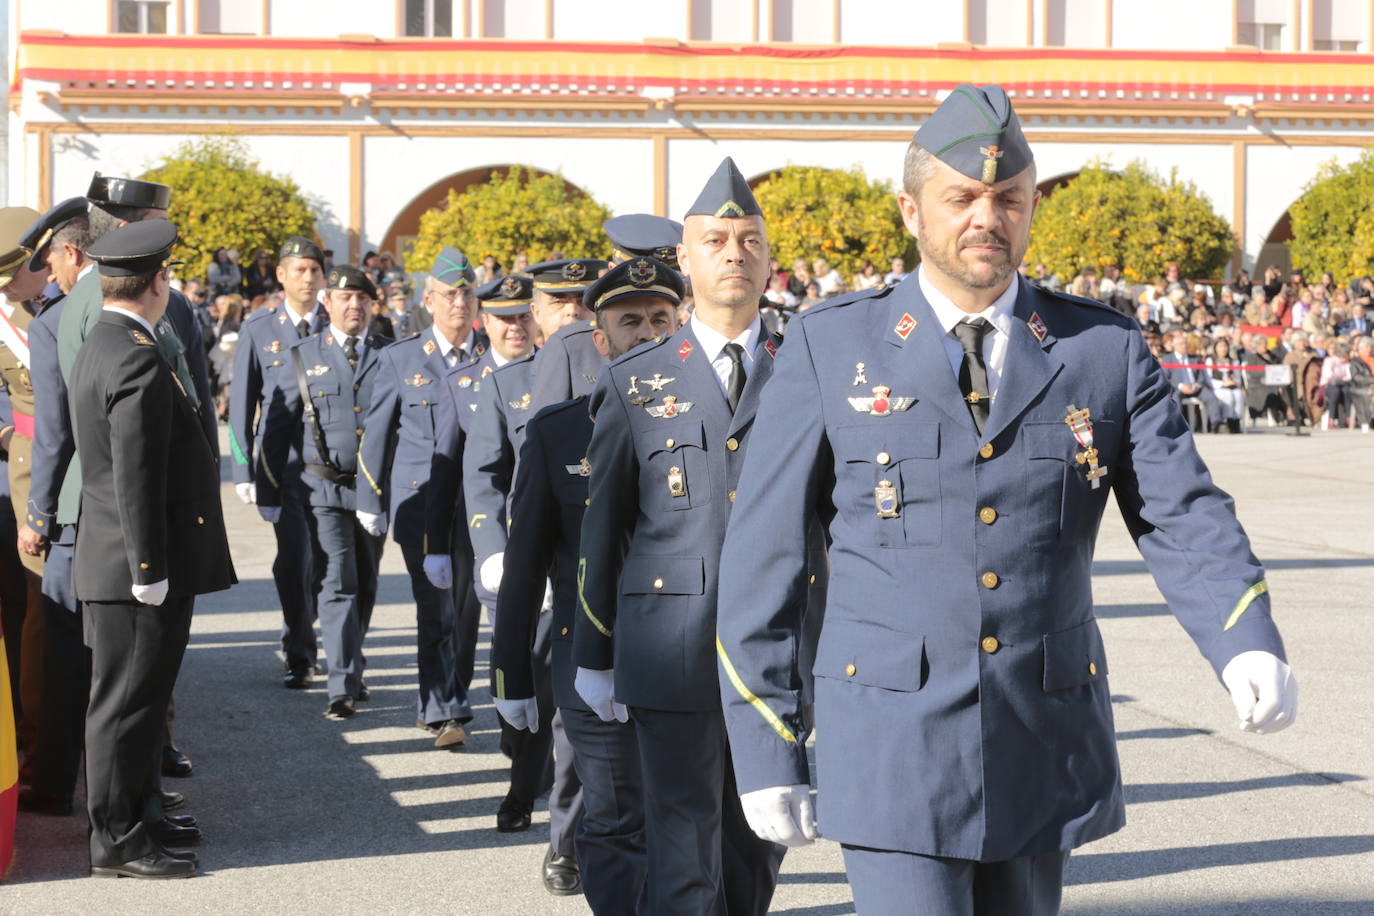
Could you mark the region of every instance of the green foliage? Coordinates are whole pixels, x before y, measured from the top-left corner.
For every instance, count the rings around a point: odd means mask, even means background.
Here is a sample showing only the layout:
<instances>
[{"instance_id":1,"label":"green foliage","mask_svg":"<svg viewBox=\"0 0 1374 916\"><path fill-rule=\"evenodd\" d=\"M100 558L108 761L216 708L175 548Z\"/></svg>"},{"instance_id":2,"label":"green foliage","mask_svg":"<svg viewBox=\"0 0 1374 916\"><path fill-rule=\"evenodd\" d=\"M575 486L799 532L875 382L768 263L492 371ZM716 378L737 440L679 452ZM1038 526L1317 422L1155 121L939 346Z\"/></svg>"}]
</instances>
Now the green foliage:
<instances>
[{"instance_id":1,"label":"green foliage","mask_svg":"<svg viewBox=\"0 0 1374 916\"><path fill-rule=\"evenodd\" d=\"M489 252L506 268L518 253L526 253L532 262L543 259L548 252L561 252L567 257L608 257L610 246L601 226L611 215L610 210L557 176L513 165L507 172L494 172L487 182L474 185L461 194L450 189L445 206L421 215L419 232L404 261L416 269L427 269L444 245L453 245L477 263Z\"/></svg>"},{"instance_id":2,"label":"green foliage","mask_svg":"<svg viewBox=\"0 0 1374 916\"><path fill-rule=\"evenodd\" d=\"M1144 162L1134 161L1120 171L1110 171L1104 162L1091 162L1073 179L1042 201L1033 223L1027 259L1030 264L1045 263L1051 272L1068 281L1088 264L1099 269L1116 263L1129 282L1149 281L1163 274L1167 262L1178 262L1182 276L1192 278L1218 277L1233 252L1234 238L1228 222L1213 211L1210 201L1193 183L1180 180L1175 170L1167 179L1150 170Z\"/></svg>"},{"instance_id":3,"label":"green foliage","mask_svg":"<svg viewBox=\"0 0 1374 916\"><path fill-rule=\"evenodd\" d=\"M810 262L822 256L846 278L858 273L866 260L872 260L884 274L891 258L899 256L914 264L915 244L903 226L891 183L870 180L859 166L846 170L790 165L761 182L753 191L765 216L772 252L786 270L799 257Z\"/></svg>"},{"instance_id":4,"label":"green foliage","mask_svg":"<svg viewBox=\"0 0 1374 916\"><path fill-rule=\"evenodd\" d=\"M256 249L266 249L274 259L281 244L292 235L314 236L315 214L294 180L268 174L249 156L244 141L224 134L187 141L142 178L169 185L172 189L169 219L177 226L182 241L172 253L187 263L181 270L181 277L203 279L217 247L237 249L245 269Z\"/></svg>"},{"instance_id":5,"label":"green foliage","mask_svg":"<svg viewBox=\"0 0 1374 916\"><path fill-rule=\"evenodd\" d=\"M1319 277L1323 271L1330 271L1340 283L1351 277L1374 274L1374 210L1369 205L1374 199L1374 150L1367 149L1350 166L1341 166L1334 160L1324 164L1290 210L1293 238L1289 245L1293 266L1304 270L1309 278Z\"/></svg>"}]
</instances>

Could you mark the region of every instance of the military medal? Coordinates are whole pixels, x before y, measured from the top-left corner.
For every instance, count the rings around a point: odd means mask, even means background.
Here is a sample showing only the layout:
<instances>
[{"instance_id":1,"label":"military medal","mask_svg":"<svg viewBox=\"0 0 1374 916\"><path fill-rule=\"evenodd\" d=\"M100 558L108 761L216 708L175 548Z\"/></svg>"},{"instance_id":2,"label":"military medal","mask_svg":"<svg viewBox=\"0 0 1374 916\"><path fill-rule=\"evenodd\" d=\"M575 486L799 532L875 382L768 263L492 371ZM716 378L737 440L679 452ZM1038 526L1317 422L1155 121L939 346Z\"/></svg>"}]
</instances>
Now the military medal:
<instances>
[{"instance_id":1,"label":"military medal","mask_svg":"<svg viewBox=\"0 0 1374 916\"><path fill-rule=\"evenodd\" d=\"M856 412L865 413L877 417L886 417L893 413L908 410L917 399L913 397L891 397L891 389L887 386L879 385L872 388L873 397L851 397L847 399Z\"/></svg>"},{"instance_id":2,"label":"military medal","mask_svg":"<svg viewBox=\"0 0 1374 916\"><path fill-rule=\"evenodd\" d=\"M687 401L679 402L676 396L669 395L664 397L662 405L654 406L648 406L644 408L650 415L656 418L674 418L680 413L686 413L694 406L694 402Z\"/></svg>"},{"instance_id":3,"label":"military medal","mask_svg":"<svg viewBox=\"0 0 1374 916\"><path fill-rule=\"evenodd\" d=\"M897 490L892 481L884 479L874 489L874 499L878 517L886 519L898 518L900 514L900 501Z\"/></svg>"},{"instance_id":4,"label":"military medal","mask_svg":"<svg viewBox=\"0 0 1374 916\"><path fill-rule=\"evenodd\" d=\"M1099 488L1101 478L1106 476L1108 469L1104 466L1099 466L1099 453L1093 444L1093 433L1089 408L1078 409L1071 403L1065 420L1076 440L1085 449L1074 456L1078 464L1088 464L1087 478L1093 490Z\"/></svg>"},{"instance_id":5,"label":"military medal","mask_svg":"<svg viewBox=\"0 0 1374 916\"><path fill-rule=\"evenodd\" d=\"M569 474L587 478L591 472L591 467L587 458L584 457L578 465L565 465L565 469Z\"/></svg>"},{"instance_id":6,"label":"military medal","mask_svg":"<svg viewBox=\"0 0 1374 916\"><path fill-rule=\"evenodd\" d=\"M667 479L670 496L671 498L686 497L686 490L685 479L680 468L674 466L669 469Z\"/></svg>"},{"instance_id":7,"label":"military medal","mask_svg":"<svg viewBox=\"0 0 1374 916\"><path fill-rule=\"evenodd\" d=\"M655 373L654 378L645 380L644 383L650 387L655 392L659 392L668 384L677 380L674 378L663 378L660 373Z\"/></svg>"},{"instance_id":8,"label":"military medal","mask_svg":"<svg viewBox=\"0 0 1374 916\"><path fill-rule=\"evenodd\" d=\"M473 381L470 376L463 376L456 383L459 388L465 389L473 385Z\"/></svg>"},{"instance_id":9,"label":"military medal","mask_svg":"<svg viewBox=\"0 0 1374 916\"><path fill-rule=\"evenodd\" d=\"M866 367L864 362L858 362L856 365L856 372L852 384L855 387L868 384L866 373Z\"/></svg>"}]
</instances>

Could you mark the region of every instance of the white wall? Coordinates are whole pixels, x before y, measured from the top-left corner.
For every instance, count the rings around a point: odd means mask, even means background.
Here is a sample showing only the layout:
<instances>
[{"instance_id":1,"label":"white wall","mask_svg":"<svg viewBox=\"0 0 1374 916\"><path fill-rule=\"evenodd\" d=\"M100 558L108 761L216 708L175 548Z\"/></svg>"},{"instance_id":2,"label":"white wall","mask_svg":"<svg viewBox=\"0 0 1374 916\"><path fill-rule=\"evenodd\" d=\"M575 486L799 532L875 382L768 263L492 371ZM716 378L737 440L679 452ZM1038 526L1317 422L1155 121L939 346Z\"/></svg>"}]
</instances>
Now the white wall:
<instances>
[{"instance_id":1,"label":"white wall","mask_svg":"<svg viewBox=\"0 0 1374 916\"><path fill-rule=\"evenodd\" d=\"M544 0L477 0L484 5L483 37L523 40L543 40L546 33L546 12ZM461 18L461 5L456 11Z\"/></svg>"},{"instance_id":2,"label":"white wall","mask_svg":"<svg viewBox=\"0 0 1374 916\"><path fill-rule=\"evenodd\" d=\"M105 32L109 8L108 0L22 0L19 7L19 30L54 30L85 34L100 34Z\"/></svg>"},{"instance_id":3,"label":"white wall","mask_svg":"<svg viewBox=\"0 0 1374 916\"><path fill-rule=\"evenodd\" d=\"M185 21L188 29L192 22L189 6L198 3L198 27L202 33L257 35L262 26L261 5L247 0L186 0L188 7Z\"/></svg>"},{"instance_id":4,"label":"white wall","mask_svg":"<svg viewBox=\"0 0 1374 916\"><path fill-rule=\"evenodd\" d=\"M834 6L832 0L772 0L774 33L773 40L810 44L828 44L834 41ZM765 22L761 37L766 28L766 9L761 12Z\"/></svg>"},{"instance_id":5,"label":"white wall","mask_svg":"<svg viewBox=\"0 0 1374 916\"><path fill-rule=\"evenodd\" d=\"M397 37L397 9L395 0L329 0L328 4L313 0L273 0L270 6L271 23L270 34L274 36L314 38L333 37L343 34L367 34L382 38ZM228 2L244 3L249 0L224 0Z\"/></svg>"},{"instance_id":6,"label":"white wall","mask_svg":"<svg viewBox=\"0 0 1374 916\"><path fill-rule=\"evenodd\" d=\"M1362 153L1359 146L1342 147L1266 146L1249 146L1247 158L1246 223L1244 246L1250 256L1258 255L1266 237L1288 208L1300 198L1304 188L1316 174L1321 165L1333 159L1344 165L1354 161Z\"/></svg>"},{"instance_id":7,"label":"white wall","mask_svg":"<svg viewBox=\"0 0 1374 916\"><path fill-rule=\"evenodd\" d=\"M930 46L942 42L963 41L963 4L946 0L904 0L900 4L887 0L844 0L841 9L841 40L844 44Z\"/></svg>"},{"instance_id":8,"label":"white wall","mask_svg":"<svg viewBox=\"0 0 1374 916\"><path fill-rule=\"evenodd\" d=\"M1232 33L1231 5L1219 0L1114 0L1113 15L1113 47L1123 49L1174 50L1220 50L1230 45Z\"/></svg>"},{"instance_id":9,"label":"white wall","mask_svg":"<svg viewBox=\"0 0 1374 916\"><path fill-rule=\"evenodd\" d=\"M573 41L637 42L648 36L686 40L687 0L656 0L616 5L613 15L608 15L605 0L554 0L554 36L556 40Z\"/></svg>"},{"instance_id":10,"label":"white wall","mask_svg":"<svg viewBox=\"0 0 1374 916\"><path fill-rule=\"evenodd\" d=\"M1025 45L1030 8L1027 3L1002 0L969 0L969 40L975 44L993 47L1020 47Z\"/></svg>"},{"instance_id":11,"label":"white wall","mask_svg":"<svg viewBox=\"0 0 1374 916\"><path fill-rule=\"evenodd\" d=\"M1047 45L1074 48L1100 48L1104 46L1105 32L1105 10L1102 0L1048 0Z\"/></svg>"}]
</instances>

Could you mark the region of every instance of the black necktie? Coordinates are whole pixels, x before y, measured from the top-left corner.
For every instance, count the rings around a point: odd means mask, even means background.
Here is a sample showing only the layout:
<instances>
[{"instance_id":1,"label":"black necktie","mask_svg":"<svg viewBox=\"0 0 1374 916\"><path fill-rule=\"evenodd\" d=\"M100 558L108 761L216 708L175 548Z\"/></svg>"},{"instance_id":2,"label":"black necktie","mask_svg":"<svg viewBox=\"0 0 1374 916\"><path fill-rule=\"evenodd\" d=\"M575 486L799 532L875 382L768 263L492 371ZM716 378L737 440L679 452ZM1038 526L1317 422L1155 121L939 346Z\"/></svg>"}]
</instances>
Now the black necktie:
<instances>
[{"instance_id":1,"label":"black necktie","mask_svg":"<svg viewBox=\"0 0 1374 916\"><path fill-rule=\"evenodd\" d=\"M345 349L345 354L351 369L356 370L358 359L357 345L358 341L357 337L350 336L346 338Z\"/></svg>"},{"instance_id":2,"label":"black necktie","mask_svg":"<svg viewBox=\"0 0 1374 916\"><path fill-rule=\"evenodd\" d=\"M300 338L304 338L309 334L310 322L309 317L300 319L297 325L298 337Z\"/></svg>"},{"instance_id":3,"label":"black necktie","mask_svg":"<svg viewBox=\"0 0 1374 916\"><path fill-rule=\"evenodd\" d=\"M731 367L726 394L728 403L733 414L737 408L745 386L746 375L743 363L744 348L735 342L725 344L724 351L731 361Z\"/></svg>"},{"instance_id":4,"label":"black necktie","mask_svg":"<svg viewBox=\"0 0 1374 916\"><path fill-rule=\"evenodd\" d=\"M991 325L984 318L974 318L955 325L954 332L964 351L959 373L959 385L977 430L981 436L990 413L991 400L985 363L982 351L983 340Z\"/></svg>"}]
</instances>

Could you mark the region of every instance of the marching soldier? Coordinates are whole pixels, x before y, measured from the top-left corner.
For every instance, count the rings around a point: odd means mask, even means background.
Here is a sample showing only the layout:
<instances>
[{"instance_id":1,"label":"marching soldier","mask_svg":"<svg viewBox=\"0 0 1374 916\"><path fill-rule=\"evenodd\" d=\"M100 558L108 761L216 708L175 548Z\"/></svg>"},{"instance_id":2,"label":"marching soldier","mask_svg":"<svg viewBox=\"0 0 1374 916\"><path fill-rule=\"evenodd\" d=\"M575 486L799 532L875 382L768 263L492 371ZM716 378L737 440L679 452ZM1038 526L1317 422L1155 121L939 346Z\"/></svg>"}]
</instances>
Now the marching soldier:
<instances>
[{"instance_id":1,"label":"marching soldier","mask_svg":"<svg viewBox=\"0 0 1374 916\"><path fill-rule=\"evenodd\" d=\"M397 342L383 351L359 447L358 518L364 529L374 536L384 536L389 523L402 552L416 602L419 681L417 723L434 735L436 748L463 744L467 737L461 726L473 718L455 655L459 647L454 591L434 588L425 575L425 510L435 438L435 417L445 396L443 378L449 370L469 365L487 349L472 325L477 306L472 286L476 275L463 253L445 246L426 281L425 302L433 318L432 329Z\"/></svg>"},{"instance_id":2,"label":"marching soldier","mask_svg":"<svg viewBox=\"0 0 1374 916\"><path fill-rule=\"evenodd\" d=\"M345 719L355 714L355 704L371 698L362 676L365 665L362 646L376 598L378 570L384 539L364 530L355 513L358 445L364 433L362 421L379 373L381 349L392 341L366 333L376 287L363 271L347 265L334 268L327 279L325 306L331 323L324 331L294 343L287 354L289 376L280 389L280 401L269 407L262 437L262 455L256 469L258 510L266 522L279 523L284 497L279 485L293 450L302 456L313 550L323 559L317 604L328 667L328 719Z\"/></svg>"},{"instance_id":3,"label":"marching soldier","mask_svg":"<svg viewBox=\"0 0 1374 916\"><path fill-rule=\"evenodd\" d=\"M815 664L819 807L823 833L841 843L857 908L864 915L908 913L916 900L940 912L1055 913L1068 850L1121 829L1124 813L1104 646L1092 611L1091 566L1097 533L1110 492L1170 605L1229 690L1245 729L1265 733L1292 723L1298 695L1271 614L1265 578L1227 496L1212 484L1161 370L1133 321L1100 304L1038 289L1017 276L1038 198L1033 158L1006 93L998 86L956 88L921 128L908 151L900 209L923 254L919 275L893 287L842 297L795 320L760 413L722 556L719 661L738 786L758 834L794 846L815 837L796 657L805 544L798 531L813 514L828 519L833 577Z\"/></svg>"},{"instance_id":4,"label":"marching soldier","mask_svg":"<svg viewBox=\"0 0 1374 916\"><path fill-rule=\"evenodd\" d=\"M539 412L528 425L511 499L511 523L492 645L493 695L497 710L511 727L536 732L550 728L556 710L573 751L573 762L582 787L583 815L575 836L576 861L550 847L544 862L544 883L552 893L573 893L575 873L566 867L580 865L583 892L594 914L631 914L641 912L645 872L642 787L638 750L632 724L601 721L576 694L571 635L577 613L576 585L581 524L587 496L587 447L594 427L587 411L586 394ZM680 276L663 262L639 257L612 269L588 289L583 300L598 317L594 340L603 358L616 358L641 343L677 330L676 308L684 291ZM553 580L553 613L543 613L545 579Z\"/></svg>"},{"instance_id":5,"label":"marching soldier","mask_svg":"<svg viewBox=\"0 0 1374 916\"><path fill-rule=\"evenodd\" d=\"M330 321L318 299L325 282L323 251L310 239L293 235L280 248L276 273L285 300L282 305L254 311L242 324L234 359L228 417L232 475L236 494L246 505L256 503L254 445L263 433L270 412L281 403L295 376L289 350L300 340L323 331ZM324 560L314 552L309 517L309 489L303 479L303 460L293 444L275 484L280 496L280 517L272 526L277 546L272 572L282 612L281 649L284 657L283 684L287 689L305 689L312 684L318 652L314 626L317 615L316 596Z\"/></svg>"},{"instance_id":6,"label":"marching soldier","mask_svg":"<svg viewBox=\"0 0 1374 916\"><path fill-rule=\"evenodd\" d=\"M74 583L92 650L92 685L86 724L86 759L92 876L170 878L193 875L196 867L192 854L168 855L146 822L160 766L159 737L189 634L194 595L226 589L235 581L220 504L218 461L200 425L198 407L160 352L154 336L170 292L168 255L177 235L173 224L154 219L116 229L91 246L88 253L97 263L105 306L70 369L71 407L76 446L84 465L81 518L75 552Z\"/></svg>"},{"instance_id":7,"label":"marching soldier","mask_svg":"<svg viewBox=\"0 0 1374 916\"><path fill-rule=\"evenodd\" d=\"M545 407L573 398L591 394L600 371L607 361L591 340L597 321L591 319L572 322L548 336L535 358L531 411L537 412ZM677 270L676 246L681 241L682 225L676 221L648 214L626 214L606 221L602 226L615 248L614 257L618 262L638 257L651 257Z\"/></svg>"},{"instance_id":8,"label":"marching soldier","mask_svg":"<svg viewBox=\"0 0 1374 916\"><path fill-rule=\"evenodd\" d=\"M694 289L696 309L690 322L660 344L638 348L604 370L590 404L596 427L589 446L590 500L583 522L579 576L582 612L575 629L576 690L604 721L633 719L643 768L648 854L648 911L655 914L766 913L784 849L754 836L745 820L734 784L716 675L715 647L717 578L722 542L746 448L751 440L760 394L771 375L779 341L762 329L757 306L768 275L769 248L761 210L732 160L725 159L688 212L678 258Z\"/></svg>"}]
</instances>

